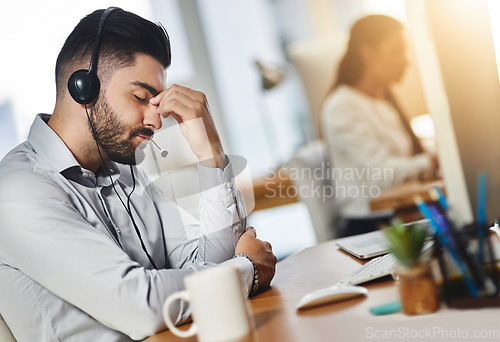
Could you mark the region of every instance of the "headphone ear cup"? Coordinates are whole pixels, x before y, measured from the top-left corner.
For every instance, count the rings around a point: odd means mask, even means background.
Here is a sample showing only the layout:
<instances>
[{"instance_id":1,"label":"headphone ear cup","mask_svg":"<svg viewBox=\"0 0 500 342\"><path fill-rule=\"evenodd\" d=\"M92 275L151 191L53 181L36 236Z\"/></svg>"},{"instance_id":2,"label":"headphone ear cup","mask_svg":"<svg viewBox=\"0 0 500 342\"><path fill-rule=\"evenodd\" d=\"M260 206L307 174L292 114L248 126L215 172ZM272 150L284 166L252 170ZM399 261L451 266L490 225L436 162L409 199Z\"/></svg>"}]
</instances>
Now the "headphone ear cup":
<instances>
[{"instance_id":1,"label":"headphone ear cup","mask_svg":"<svg viewBox=\"0 0 500 342\"><path fill-rule=\"evenodd\" d=\"M92 102L97 99L99 93L100 87L100 82L95 72L93 72L88 70L82 69L73 73L68 80L68 89L70 94L75 101L80 104L88 104Z\"/></svg>"}]
</instances>

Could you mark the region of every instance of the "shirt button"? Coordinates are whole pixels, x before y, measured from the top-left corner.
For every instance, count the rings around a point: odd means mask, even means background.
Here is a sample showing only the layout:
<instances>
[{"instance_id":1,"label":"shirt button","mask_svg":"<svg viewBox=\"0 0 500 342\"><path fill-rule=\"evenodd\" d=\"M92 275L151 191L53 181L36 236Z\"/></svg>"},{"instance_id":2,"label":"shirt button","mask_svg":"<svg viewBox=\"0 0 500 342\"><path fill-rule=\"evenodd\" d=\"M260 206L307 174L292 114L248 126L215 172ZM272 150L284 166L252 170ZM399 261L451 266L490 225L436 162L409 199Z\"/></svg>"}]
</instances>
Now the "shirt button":
<instances>
[{"instance_id":1,"label":"shirt button","mask_svg":"<svg viewBox=\"0 0 500 342\"><path fill-rule=\"evenodd\" d=\"M241 229L241 225L239 224L238 223L235 227L235 231L239 231Z\"/></svg>"},{"instance_id":2,"label":"shirt button","mask_svg":"<svg viewBox=\"0 0 500 342\"><path fill-rule=\"evenodd\" d=\"M232 182L230 181L226 183L226 187L229 188L233 187L232 186Z\"/></svg>"},{"instance_id":3,"label":"shirt button","mask_svg":"<svg viewBox=\"0 0 500 342\"><path fill-rule=\"evenodd\" d=\"M84 172L83 171L82 176L86 178L90 177L90 174L88 172Z\"/></svg>"}]
</instances>

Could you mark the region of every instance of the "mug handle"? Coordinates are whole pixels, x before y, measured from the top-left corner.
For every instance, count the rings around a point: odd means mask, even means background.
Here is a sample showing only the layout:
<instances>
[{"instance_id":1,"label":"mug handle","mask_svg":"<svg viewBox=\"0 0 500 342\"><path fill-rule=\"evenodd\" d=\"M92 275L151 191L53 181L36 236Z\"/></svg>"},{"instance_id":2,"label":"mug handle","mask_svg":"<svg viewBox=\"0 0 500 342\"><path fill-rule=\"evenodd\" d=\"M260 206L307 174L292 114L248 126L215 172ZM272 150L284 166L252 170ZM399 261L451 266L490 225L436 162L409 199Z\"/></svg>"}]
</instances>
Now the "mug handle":
<instances>
[{"instance_id":1,"label":"mug handle","mask_svg":"<svg viewBox=\"0 0 500 342\"><path fill-rule=\"evenodd\" d=\"M176 335L180 337L186 338L191 336L196 335L198 328L193 321L191 327L187 330L181 330L177 328L170 318L169 312L169 308L172 302L179 299L189 302L190 298L188 291L181 291L171 294L167 299L164 304L163 309L163 314L165 322L170 331Z\"/></svg>"}]
</instances>

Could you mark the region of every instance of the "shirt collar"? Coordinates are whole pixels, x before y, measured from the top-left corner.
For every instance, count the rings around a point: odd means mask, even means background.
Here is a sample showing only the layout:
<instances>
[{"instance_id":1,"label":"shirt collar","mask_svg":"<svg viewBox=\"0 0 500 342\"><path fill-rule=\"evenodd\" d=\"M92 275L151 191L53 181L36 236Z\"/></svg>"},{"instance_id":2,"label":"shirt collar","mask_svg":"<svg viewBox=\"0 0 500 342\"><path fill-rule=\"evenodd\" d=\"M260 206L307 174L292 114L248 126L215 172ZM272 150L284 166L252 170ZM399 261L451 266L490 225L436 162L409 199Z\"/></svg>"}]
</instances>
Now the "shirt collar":
<instances>
[{"instance_id":1,"label":"shirt collar","mask_svg":"<svg viewBox=\"0 0 500 342\"><path fill-rule=\"evenodd\" d=\"M48 121L52 115L46 114L38 114L35 119L31 127L28 140L40 157L41 156L59 172L67 178L72 179L81 183L85 184L90 182L95 184L96 178L92 172L84 169L79 163L63 141L47 124ZM119 179L120 174L120 170L114 162L110 161L106 164L113 180ZM106 186L111 185L107 172L105 170L102 175L98 175L97 185Z\"/></svg>"},{"instance_id":2,"label":"shirt collar","mask_svg":"<svg viewBox=\"0 0 500 342\"><path fill-rule=\"evenodd\" d=\"M60 138L47 124L47 123L50 118L50 114L38 114L35 118L30 130L28 138L29 142L37 152L41 156L55 168L58 172L62 172L65 170L76 166L81 167L71 152Z\"/></svg>"}]
</instances>

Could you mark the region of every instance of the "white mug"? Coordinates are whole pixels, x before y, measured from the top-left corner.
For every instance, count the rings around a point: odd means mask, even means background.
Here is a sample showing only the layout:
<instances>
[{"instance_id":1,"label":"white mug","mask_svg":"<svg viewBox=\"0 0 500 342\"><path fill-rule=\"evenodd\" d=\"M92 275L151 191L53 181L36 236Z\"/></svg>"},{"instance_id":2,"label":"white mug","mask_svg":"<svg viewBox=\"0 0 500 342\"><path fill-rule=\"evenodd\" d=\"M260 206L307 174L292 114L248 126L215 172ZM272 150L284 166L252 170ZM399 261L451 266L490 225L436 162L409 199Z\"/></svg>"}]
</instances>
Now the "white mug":
<instances>
[{"instance_id":1,"label":"white mug","mask_svg":"<svg viewBox=\"0 0 500 342\"><path fill-rule=\"evenodd\" d=\"M239 338L251 332L252 328L248 305L240 277L236 268L231 266L218 266L189 275L184 278L186 290L174 293L168 297L163 306L163 315L168 328L176 335L180 337L190 337L197 333L199 342L208 342L229 340ZM170 319L169 310L171 303L179 299L190 303L193 323L188 330L179 330Z\"/></svg>"}]
</instances>

